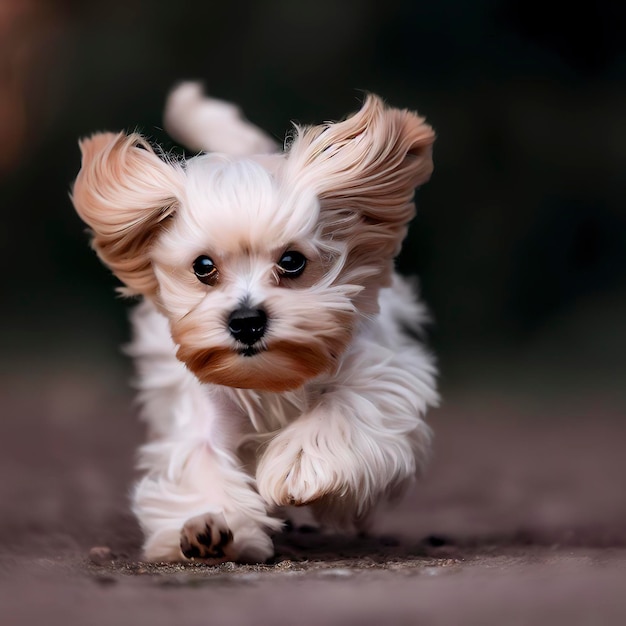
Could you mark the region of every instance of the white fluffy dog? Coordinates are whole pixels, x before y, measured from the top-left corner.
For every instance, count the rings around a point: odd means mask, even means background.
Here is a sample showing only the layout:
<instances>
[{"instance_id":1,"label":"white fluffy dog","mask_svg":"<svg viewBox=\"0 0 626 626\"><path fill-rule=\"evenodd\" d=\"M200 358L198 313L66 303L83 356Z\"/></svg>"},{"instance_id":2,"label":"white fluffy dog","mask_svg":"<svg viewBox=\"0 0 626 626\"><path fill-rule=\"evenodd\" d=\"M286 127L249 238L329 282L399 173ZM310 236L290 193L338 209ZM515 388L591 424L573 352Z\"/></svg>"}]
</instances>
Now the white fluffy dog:
<instances>
[{"instance_id":1,"label":"white fluffy dog","mask_svg":"<svg viewBox=\"0 0 626 626\"><path fill-rule=\"evenodd\" d=\"M81 142L83 162L73 190L74 207L93 232L93 246L102 260L125 285L124 293L144 297L132 315L134 338L129 351L136 361L143 414L149 428L149 441L140 449L140 468L145 472L134 492L134 510L145 534L144 555L148 560L262 561L273 555L272 532L280 529L288 505L308 505L319 522L337 527L363 528L377 502L400 494L428 457L429 430L422 418L428 407L437 404L434 360L412 337L424 320L424 311L409 286L394 274L393 264L414 213L414 190L431 176L434 133L421 117L409 111L390 108L371 94L356 114L341 122L296 128L284 152L229 104L204 97L196 84L179 85L169 98L165 121L170 134L189 147L209 152L184 161L158 154L140 134L97 134Z\"/></svg>"}]
</instances>

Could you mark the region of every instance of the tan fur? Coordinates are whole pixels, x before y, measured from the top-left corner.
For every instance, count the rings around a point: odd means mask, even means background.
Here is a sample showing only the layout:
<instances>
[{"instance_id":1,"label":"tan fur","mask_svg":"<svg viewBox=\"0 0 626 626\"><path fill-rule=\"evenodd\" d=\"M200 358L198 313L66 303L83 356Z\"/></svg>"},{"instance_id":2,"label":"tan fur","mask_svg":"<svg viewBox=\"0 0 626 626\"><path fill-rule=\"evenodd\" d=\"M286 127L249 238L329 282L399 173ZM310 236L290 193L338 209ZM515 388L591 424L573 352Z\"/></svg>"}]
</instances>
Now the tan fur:
<instances>
[{"instance_id":1,"label":"tan fur","mask_svg":"<svg viewBox=\"0 0 626 626\"><path fill-rule=\"evenodd\" d=\"M323 354L305 347L289 345L273 346L271 356L261 354L251 358L240 356L227 349L205 350L194 351L187 348L178 348L177 357L186 363L189 369L203 382L237 388L262 390L267 392L280 393L300 387L308 380L320 374L327 369L327 362ZM243 358L252 362L242 364Z\"/></svg>"},{"instance_id":2,"label":"tan fur","mask_svg":"<svg viewBox=\"0 0 626 626\"><path fill-rule=\"evenodd\" d=\"M157 287L148 256L148 248L160 225L173 211L182 191L183 180L179 169L160 160L145 139L138 134L102 133L80 142L83 157L81 170L75 182L72 197L77 212L92 229L93 235L92 245L100 257L127 287L127 293L155 294Z\"/></svg>"},{"instance_id":3,"label":"tan fur","mask_svg":"<svg viewBox=\"0 0 626 626\"><path fill-rule=\"evenodd\" d=\"M313 188L320 200L325 232L337 240L345 240L349 246L344 275L351 277L354 271L369 267L372 272L362 283L365 288L359 299L359 306L367 313L376 312L377 288L389 284L392 268L392 260L398 253L408 225L415 212L413 201L414 189L428 180L433 170L432 149L436 134L424 119L409 111L387 108L378 96L369 95L359 112L342 122L300 129L288 154L285 177L293 185Z\"/></svg>"},{"instance_id":4,"label":"tan fur","mask_svg":"<svg viewBox=\"0 0 626 626\"><path fill-rule=\"evenodd\" d=\"M300 387L307 381L323 373L332 373L352 336L353 327L350 314L338 310L327 323L328 331L315 337L305 332L301 341L280 339L267 341L267 350L252 357L245 357L228 348L219 347L197 348L204 343L197 333L197 321L186 318L172 325L172 335L178 347L177 356L202 382L246 389L254 389L277 393Z\"/></svg>"}]
</instances>

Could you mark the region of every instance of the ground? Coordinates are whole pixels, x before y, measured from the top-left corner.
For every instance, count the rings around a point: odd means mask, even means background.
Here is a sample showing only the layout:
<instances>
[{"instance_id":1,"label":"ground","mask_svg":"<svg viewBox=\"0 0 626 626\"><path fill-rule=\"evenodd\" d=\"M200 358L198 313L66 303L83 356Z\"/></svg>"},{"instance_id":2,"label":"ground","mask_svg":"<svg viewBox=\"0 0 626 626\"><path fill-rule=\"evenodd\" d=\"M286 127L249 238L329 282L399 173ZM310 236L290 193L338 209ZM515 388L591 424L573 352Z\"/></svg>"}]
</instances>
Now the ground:
<instances>
[{"instance_id":1,"label":"ground","mask_svg":"<svg viewBox=\"0 0 626 626\"><path fill-rule=\"evenodd\" d=\"M8 409L0 422L0 603L4 626L46 624L318 624L626 624L626 473L624 399L621 391L554 385L542 390L540 376L527 385L466 386L448 391L444 405L430 416L435 436L434 457L426 475L395 509L381 511L380 520L368 538L330 537L302 527L277 537L277 555L270 563L253 566L154 565L138 561L140 534L128 510L134 451L143 434L122 375L108 368L71 364L29 373L7 373L3 378L3 406Z\"/></svg>"}]
</instances>

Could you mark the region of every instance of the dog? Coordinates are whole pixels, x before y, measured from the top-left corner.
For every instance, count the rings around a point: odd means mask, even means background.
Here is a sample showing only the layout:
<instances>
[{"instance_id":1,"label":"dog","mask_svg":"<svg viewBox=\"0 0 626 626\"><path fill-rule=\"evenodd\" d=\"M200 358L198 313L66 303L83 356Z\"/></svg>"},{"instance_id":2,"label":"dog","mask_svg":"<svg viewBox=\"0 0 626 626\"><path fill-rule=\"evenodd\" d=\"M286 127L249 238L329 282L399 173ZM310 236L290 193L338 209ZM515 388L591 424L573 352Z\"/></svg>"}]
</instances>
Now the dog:
<instances>
[{"instance_id":1,"label":"dog","mask_svg":"<svg viewBox=\"0 0 626 626\"><path fill-rule=\"evenodd\" d=\"M414 191L431 177L434 132L424 119L411 111L391 108L375 95L367 95L359 111L339 122L295 127L283 151L270 137L243 118L236 106L205 96L197 83L182 83L168 96L165 127L175 140L200 154L189 159L171 157L138 133L98 133L80 142L82 165L71 192L75 209L90 229L93 249L123 284L123 295L142 297L131 315L134 336L128 352L136 362L138 394L149 437L139 454L140 479L133 492L133 509L145 536L143 555L149 561L262 562L274 555L272 535L281 530L290 508L307 506L319 524L330 529L366 529L378 504L399 497L423 467L429 455L431 435L423 415L438 403L435 360L417 338L427 316L411 285L394 272L394 262L415 211Z\"/></svg>"}]
</instances>

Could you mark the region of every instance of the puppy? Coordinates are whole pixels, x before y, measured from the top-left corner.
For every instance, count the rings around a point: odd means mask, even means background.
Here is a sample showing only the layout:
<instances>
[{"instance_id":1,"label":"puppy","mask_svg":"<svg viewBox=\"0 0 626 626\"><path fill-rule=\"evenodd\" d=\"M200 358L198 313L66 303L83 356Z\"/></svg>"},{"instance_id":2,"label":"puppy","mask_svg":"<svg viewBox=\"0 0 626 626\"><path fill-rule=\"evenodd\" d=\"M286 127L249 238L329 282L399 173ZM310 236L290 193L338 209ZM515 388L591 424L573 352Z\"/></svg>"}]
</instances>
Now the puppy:
<instances>
[{"instance_id":1,"label":"puppy","mask_svg":"<svg viewBox=\"0 0 626 626\"><path fill-rule=\"evenodd\" d=\"M259 562L273 556L272 533L281 529L286 507L308 505L320 523L336 527L363 528L377 503L401 494L428 458L430 432L422 417L438 400L433 359L413 338L426 318L409 285L394 274L394 262L414 212L414 189L430 179L434 132L417 113L387 107L378 97L369 94L359 111L342 122L295 128L284 151L229 104L204 97L196 84L182 84L169 97L165 122L171 134L192 148L208 152L186 160L175 160L152 147L139 133L97 134L81 142L82 165L73 189L73 206L92 231L92 244L101 259L124 284L123 293L143 298L131 315L135 337L128 351L136 361L140 403L150 436L140 450L141 479L134 490L133 508L145 535L144 557L152 561Z\"/></svg>"}]
</instances>

